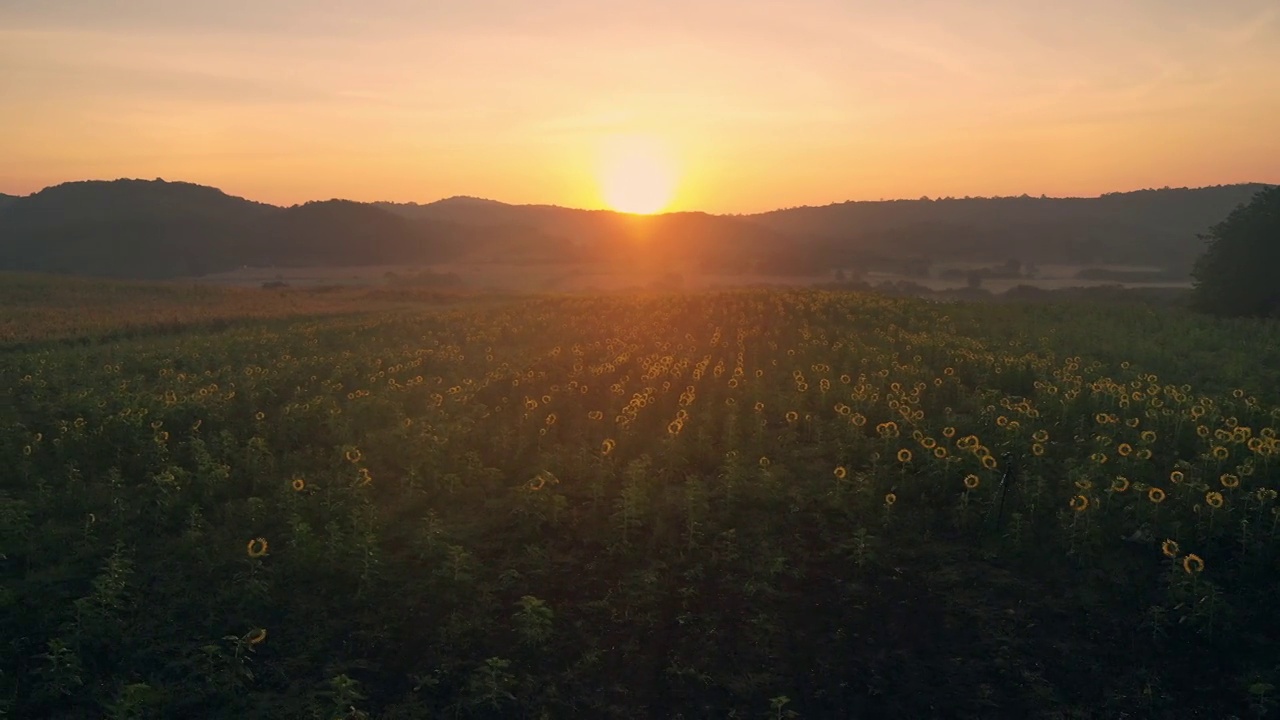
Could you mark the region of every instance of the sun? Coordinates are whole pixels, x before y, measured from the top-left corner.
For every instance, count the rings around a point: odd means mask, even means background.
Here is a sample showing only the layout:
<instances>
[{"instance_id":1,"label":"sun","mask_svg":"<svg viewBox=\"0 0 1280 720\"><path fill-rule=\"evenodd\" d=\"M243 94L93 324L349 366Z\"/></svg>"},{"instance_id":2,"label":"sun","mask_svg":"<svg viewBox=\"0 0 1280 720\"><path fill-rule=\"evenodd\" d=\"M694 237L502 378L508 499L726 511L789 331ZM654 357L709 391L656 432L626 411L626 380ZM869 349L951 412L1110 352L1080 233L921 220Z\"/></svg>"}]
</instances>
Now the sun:
<instances>
[{"instance_id":1,"label":"sun","mask_svg":"<svg viewBox=\"0 0 1280 720\"><path fill-rule=\"evenodd\" d=\"M672 202L676 187L676 171L667 148L656 138L642 135L612 136L603 145L600 155L599 181L602 198L612 208L621 212L637 214L653 214L663 210Z\"/></svg>"}]
</instances>

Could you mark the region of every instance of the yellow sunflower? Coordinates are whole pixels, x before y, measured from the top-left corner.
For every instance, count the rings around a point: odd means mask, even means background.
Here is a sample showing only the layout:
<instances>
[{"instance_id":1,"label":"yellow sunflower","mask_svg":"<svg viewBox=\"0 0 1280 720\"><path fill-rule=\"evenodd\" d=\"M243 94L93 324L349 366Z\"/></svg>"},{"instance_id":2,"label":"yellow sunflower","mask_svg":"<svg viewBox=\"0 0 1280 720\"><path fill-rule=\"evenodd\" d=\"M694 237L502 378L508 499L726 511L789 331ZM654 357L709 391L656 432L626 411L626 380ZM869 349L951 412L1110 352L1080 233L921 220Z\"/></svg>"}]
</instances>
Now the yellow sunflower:
<instances>
[{"instance_id":1,"label":"yellow sunflower","mask_svg":"<svg viewBox=\"0 0 1280 720\"><path fill-rule=\"evenodd\" d=\"M265 556L268 551L269 545L266 539L260 537L248 541L247 548L247 553L250 558L259 558Z\"/></svg>"}]
</instances>

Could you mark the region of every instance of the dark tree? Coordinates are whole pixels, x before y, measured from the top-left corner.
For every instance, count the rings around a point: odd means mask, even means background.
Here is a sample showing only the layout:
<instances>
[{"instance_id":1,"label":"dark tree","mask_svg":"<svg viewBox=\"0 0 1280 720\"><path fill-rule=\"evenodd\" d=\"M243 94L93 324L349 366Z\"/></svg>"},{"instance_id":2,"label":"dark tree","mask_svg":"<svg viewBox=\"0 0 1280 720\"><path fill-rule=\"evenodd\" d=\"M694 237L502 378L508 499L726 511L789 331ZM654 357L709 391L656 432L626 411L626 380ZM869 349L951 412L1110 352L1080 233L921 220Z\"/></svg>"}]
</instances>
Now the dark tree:
<instances>
[{"instance_id":1,"label":"dark tree","mask_svg":"<svg viewBox=\"0 0 1280 720\"><path fill-rule=\"evenodd\" d=\"M1194 304L1200 310L1223 316L1257 316L1280 315L1280 186L1258 192L1249 204L1240 206L1202 237L1208 244L1204 253L1198 260L1192 273L1195 279Z\"/></svg>"}]
</instances>

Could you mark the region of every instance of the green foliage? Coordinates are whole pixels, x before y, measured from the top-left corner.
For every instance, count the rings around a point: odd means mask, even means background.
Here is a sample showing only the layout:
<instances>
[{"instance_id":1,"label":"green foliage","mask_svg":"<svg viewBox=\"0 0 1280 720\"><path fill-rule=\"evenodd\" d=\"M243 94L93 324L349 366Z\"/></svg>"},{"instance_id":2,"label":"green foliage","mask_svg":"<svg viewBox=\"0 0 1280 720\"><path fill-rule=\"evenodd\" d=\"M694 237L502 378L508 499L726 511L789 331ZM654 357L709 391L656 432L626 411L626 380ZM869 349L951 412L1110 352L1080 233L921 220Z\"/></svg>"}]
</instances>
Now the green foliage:
<instances>
[{"instance_id":1,"label":"green foliage","mask_svg":"<svg viewBox=\"0 0 1280 720\"><path fill-rule=\"evenodd\" d=\"M1199 309L1219 316L1280 316L1280 251L1280 187L1273 187L1259 192L1248 205L1241 205L1223 221L1212 228L1205 238L1208 245L1195 267L1193 274L1196 280L1194 302Z\"/></svg>"},{"instance_id":2,"label":"green foliage","mask_svg":"<svg viewBox=\"0 0 1280 720\"><path fill-rule=\"evenodd\" d=\"M1245 716L1274 708L1280 518L1275 491L1280 485L1280 323L1218 320L1171 310L1090 305L943 304L844 293L750 291L711 294L538 298L368 312L130 337L81 335L76 343L14 343L0 360L0 690L0 711L11 717L224 718L757 717L1098 717Z\"/></svg>"}]
</instances>

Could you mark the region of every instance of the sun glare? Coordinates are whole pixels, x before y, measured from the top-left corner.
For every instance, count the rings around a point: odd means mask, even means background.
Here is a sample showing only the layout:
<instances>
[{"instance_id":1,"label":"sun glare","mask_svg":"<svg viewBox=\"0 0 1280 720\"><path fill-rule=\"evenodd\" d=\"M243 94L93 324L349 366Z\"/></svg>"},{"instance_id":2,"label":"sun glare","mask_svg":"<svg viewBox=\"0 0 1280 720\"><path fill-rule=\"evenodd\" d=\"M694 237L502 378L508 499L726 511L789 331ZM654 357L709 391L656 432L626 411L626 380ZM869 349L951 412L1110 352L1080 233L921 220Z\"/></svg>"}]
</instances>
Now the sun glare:
<instances>
[{"instance_id":1,"label":"sun glare","mask_svg":"<svg viewBox=\"0 0 1280 720\"><path fill-rule=\"evenodd\" d=\"M601 151L599 181L603 200L616 211L638 214L650 214L662 211L671 203L675 192L676 176L674 165L666 148L655 138L647 136L622 136L608 139Z\"/></svg>"}]
</instances>

